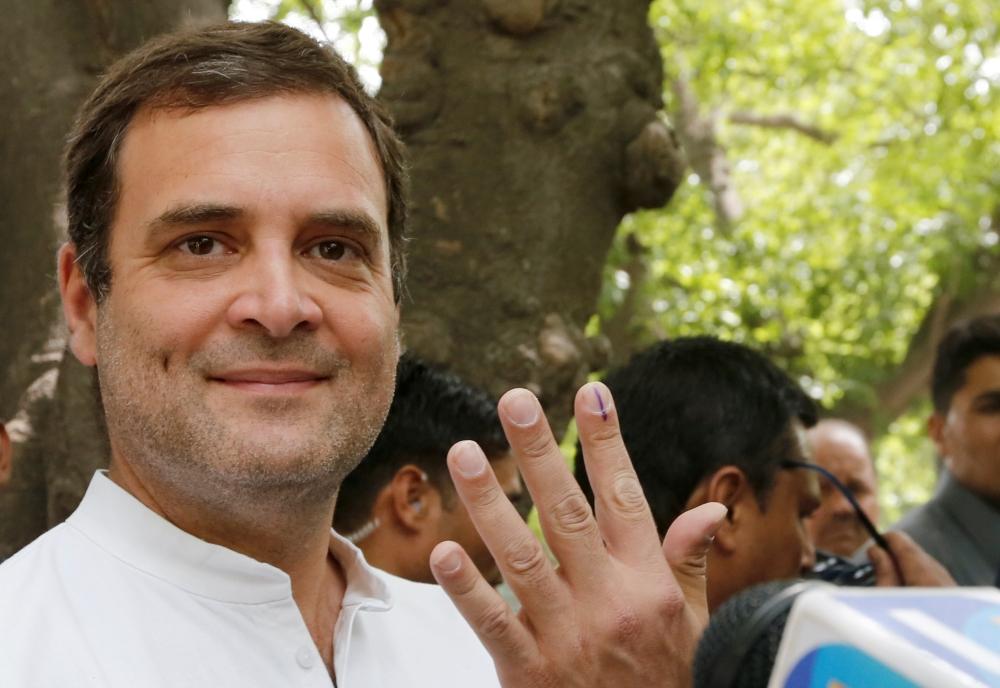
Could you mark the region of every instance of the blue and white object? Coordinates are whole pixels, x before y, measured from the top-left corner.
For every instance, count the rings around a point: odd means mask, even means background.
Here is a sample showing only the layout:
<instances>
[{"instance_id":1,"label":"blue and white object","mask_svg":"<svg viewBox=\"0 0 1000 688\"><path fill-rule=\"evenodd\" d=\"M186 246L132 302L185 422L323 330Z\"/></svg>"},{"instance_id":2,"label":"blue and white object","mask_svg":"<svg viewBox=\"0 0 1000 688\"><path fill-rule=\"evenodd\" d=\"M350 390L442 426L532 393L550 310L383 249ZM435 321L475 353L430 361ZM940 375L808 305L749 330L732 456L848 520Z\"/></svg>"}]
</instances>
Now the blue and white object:
<instances>
[{"instance_id":1,"label":"blue and white object","mask_svg":"<svg viewBox=\"0 0 1000 688\"><path fill-rule=\"evenodd\" d=\"M1000 688L1000 592L995 588L907 588L863 589L826 587L805 591L796 601L787 622L768 688Z\"/></svg>"}]
</instances>

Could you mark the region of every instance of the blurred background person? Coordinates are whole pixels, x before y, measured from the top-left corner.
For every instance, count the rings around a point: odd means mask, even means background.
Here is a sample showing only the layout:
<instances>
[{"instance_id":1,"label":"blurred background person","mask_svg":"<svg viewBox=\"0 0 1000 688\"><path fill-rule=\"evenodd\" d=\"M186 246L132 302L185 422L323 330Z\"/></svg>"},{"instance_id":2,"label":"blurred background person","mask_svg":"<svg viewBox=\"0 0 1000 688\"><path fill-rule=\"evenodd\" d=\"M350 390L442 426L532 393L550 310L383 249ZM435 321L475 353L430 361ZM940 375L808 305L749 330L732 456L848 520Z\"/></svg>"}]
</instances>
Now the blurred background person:
<instances>
[{"instance_id":1,"label":"blurred background person","mask_svg":"<svg viewBox=\"0 0 1000 688\"><path fill-rule=\"evenodd\" d=\"M470 439L476 441L487 456L503 490L524 516L531 506L497 414L496 402L484 392L467 384L451 373L430 366L405 353L399 361L395 395L384 427L368 454L342 484L335 507L334 528L362 549L368 563L405 579L434 584L428 555L436 544L447 539L460 543L489 582L495 585L502 581L498 569L456 493L447 470L446 457L454 442Z\"/></svg>"},{"instance_id":2,"label":"blurred background person","mask_svg":"<svg viewBox=\"0 0 1000 688\"><path fill-rule=\"evenodd\" d=\"M10 480L13 468L13 454L11 441L9 435L3 422L0 420L0 488L5 487Z\"/></svg>"},{"instance_id":3,"label":"blurred background person","mask_svg":"<svg viewBox=\"0 0 1000 688\"><path fill-rule=\"evenodd\" d=\"M806 432L813 461L833 474L852 494L865 514L874 525L878 523L879 511L876 474L868 442L862 430L849 422L838 419L824 419ZM820 479L821 497L819 506L805 523L816 549L846 558L862 555L870 536L847 498L828 481Z\"/></svg>"},{"instance_id":4,"label":"blurred background person","mask_svg":"<svg viewBox=\"0 0 1000 688\"><path fill-rule=\"evenodd\" d=\"M0 421L0 490L4 489L10 481L13 470L13 450L10 438L3 421ZM3 552L0 552L0 564L6 558Z\"/></svg>"},{"instance_id":5,"label":"blurred background person","mask_svg":"<svg viewBox=\"0 0 1000 688\"><path fill-rule=\"evenodd\" d=\"M953 327L939 343L932 378L932 395L934 410L928 421L928 432L944 464L935 495L928 503L911 511L896 525L944 565L960 585L1000 585L1000 317L999 313L966 321Z\"/></svg>"}]
</instances>

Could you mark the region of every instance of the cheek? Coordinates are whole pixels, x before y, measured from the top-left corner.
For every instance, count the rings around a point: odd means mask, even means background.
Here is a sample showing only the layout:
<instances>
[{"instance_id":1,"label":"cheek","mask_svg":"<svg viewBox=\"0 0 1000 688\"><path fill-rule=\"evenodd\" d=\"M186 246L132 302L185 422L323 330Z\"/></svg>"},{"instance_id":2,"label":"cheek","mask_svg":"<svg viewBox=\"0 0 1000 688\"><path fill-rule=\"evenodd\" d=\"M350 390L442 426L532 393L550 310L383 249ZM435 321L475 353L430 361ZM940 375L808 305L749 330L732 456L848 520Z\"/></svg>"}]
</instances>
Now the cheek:
<instances>
[{"instance_id":1,"label":"cheek","mask_svg":"<svg viewBox=\"0 0 1000 688\"><path fill-rule=\"evenodd\" d=\"M463 505L457 504L452 513L448 516L451 520L450 528L452 539L462 545L470 556L480 565L484 555L488 556L486 549L472 521Z\"/></svg>"},{"instance_id":2,"label":"cheek","mask_svg":"<svg viewBox=\"0 0 1000 688\"><path fill-rule=\"evenodd\" d=\"M113 302L112 318L119 337L128 337L144 342L151 347L167 351L191 347L208 337L218 322L225 319L225 297L205 284L199 291L171 289L160 289L133 290Z\"/></svg>"},{"instance_id":3,"label":"cheek","mask_svg":"<svg viewBox=\"0 0 1000 688\"><path fill-rule=\"evenodd\" d=\"M353 309L341 307L327 312L327 318L341 346L355 354L359 358L365 358L381 362L385 360L395 360L394 355L398 353L397 341L397 324L394 308L387 308L382 304L360 303Z\"/></svg>"}]
</instances>

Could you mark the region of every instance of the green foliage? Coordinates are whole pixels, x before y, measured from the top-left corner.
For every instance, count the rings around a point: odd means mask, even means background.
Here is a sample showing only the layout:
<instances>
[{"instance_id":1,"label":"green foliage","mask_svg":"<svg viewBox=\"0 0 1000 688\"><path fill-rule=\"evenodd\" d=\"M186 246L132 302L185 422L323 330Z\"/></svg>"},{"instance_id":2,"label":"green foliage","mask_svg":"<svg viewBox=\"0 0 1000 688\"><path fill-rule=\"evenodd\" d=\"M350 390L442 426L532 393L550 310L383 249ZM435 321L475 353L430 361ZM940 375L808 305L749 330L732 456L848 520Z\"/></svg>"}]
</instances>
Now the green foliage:
<instances>
[{"instance_id":1,"label":"green foliage","mask_svg":"<svg viewBox=\"0 0 1000 688\"><path fill-rule=\"evenodd\" d=\"M975 253L997 251L997 229L989 220L1000 203L1000 5L988 0L892 0L860 4L841 0L783 1L658 0L652 4L651 22L658 35L665 64L667 112L677 107L669 84L680 75L688 81L704 112L718 111L717 137L731 166L731 182L744 202L745 213L727 235L714 215L712 191L692 173L667 208L627 217L608 265L600 309L602 323L614 318L628 288L637 290L637 305L628 318L627 342L636 349L657 338L708 332L763 348L801 380L808 391L827 404L872 408L875 386L895 371L928 308L941 293L966 294L994 277L971 269ZM889 427L892 438L880 442L888 511L894 514L926 496L934 469L913 414ZM726 114L790 115L835 137L829 145L791 128L770 128L732 123ZM644 244L645 279L630 285L626 236L630 232Z\"/></svg>"},{"instance_id":2,"label":"green foliage","mask_svg":"<svg viewBox=\"0 0 1000 688\"><path fill-rule=\"evenodd\" d=\"M254 19L265 18L293 25L333 44L340 53L357 67L366 83L374 87L378 83L377 70L385 35L379 30L372 0L235 0L230 13L234 19Z\"/></svg>"},{"instance_id":3,"label":"green foliage","mask_svg":"<svg viewBox=\"0 0 1000 688\"><path fill-rule=\"evenodd\" d=\"M932 495L938 468L932 445L925 439L926 418L931 410L929 401L925 400L917 408L895 420L884 435L873 446L874 455L879 457L878 466L881 485L880 494L880 519L882 526L888 526L896 521L913 506L926 502Z\"/></svg>"}]
</instances>

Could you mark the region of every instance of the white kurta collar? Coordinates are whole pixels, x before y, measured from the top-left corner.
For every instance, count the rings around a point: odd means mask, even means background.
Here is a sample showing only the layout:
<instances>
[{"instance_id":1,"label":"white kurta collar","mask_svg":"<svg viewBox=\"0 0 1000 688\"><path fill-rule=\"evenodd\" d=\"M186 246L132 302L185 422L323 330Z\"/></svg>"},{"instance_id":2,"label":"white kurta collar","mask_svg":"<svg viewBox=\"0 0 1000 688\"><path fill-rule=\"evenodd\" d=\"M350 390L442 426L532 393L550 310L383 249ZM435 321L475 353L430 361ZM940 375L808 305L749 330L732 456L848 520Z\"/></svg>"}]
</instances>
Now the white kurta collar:
<instances>
[{"instance_id":1,"label":"white kurta collar","mask_svg":"<svg viewBox=\"0 0 1000 688\"><path fill-rule=\"evenodd\" d=\"M291 580L284 571L227 548L204 541L177 527L151 510L107 477L103 470L94 475L80 506L66 522L96 545L130 566L194 594L228 603L261 604L285 600L291 597ZM358 605L363 609L374 611L391 609L392 601L386 584L365 561L360 550L331 530L330 552L343 568L347 581L343 606Z\"/></svg>"}]
</instances>

